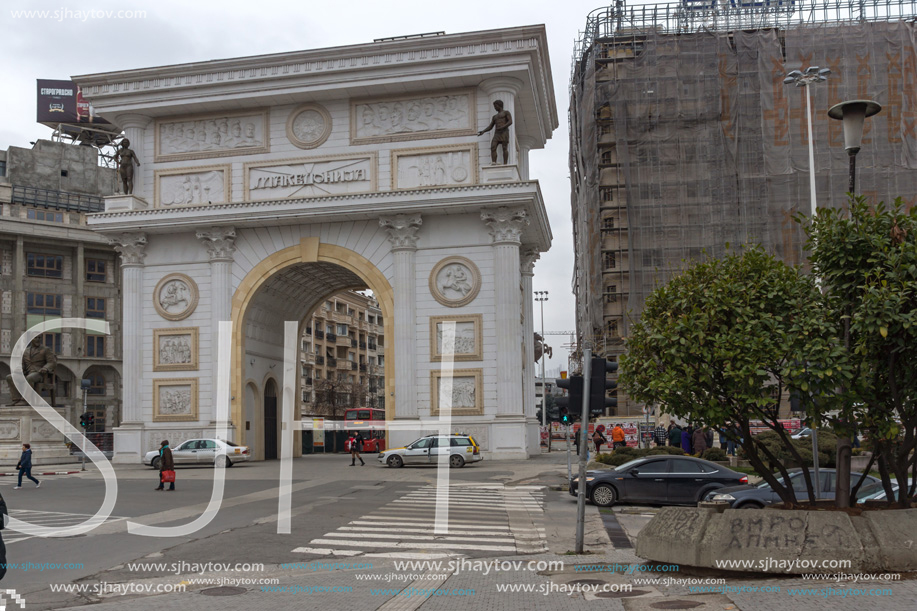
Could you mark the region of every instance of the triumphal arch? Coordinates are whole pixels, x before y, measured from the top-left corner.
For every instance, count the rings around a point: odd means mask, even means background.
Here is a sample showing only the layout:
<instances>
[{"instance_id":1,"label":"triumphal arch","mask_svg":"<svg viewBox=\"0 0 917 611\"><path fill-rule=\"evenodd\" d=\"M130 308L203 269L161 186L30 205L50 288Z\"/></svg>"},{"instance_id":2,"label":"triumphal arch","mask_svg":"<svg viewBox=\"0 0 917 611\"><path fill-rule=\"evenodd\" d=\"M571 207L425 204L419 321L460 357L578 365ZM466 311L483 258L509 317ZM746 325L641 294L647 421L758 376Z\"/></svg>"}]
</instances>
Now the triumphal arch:
<instances>
[{"instance_id":1,"label":"triumphal arch","mask_svg":"<svg viewBox=\"0 0 917 611\"><path fill-rule=\"evenodd\" d=\"M455 321L455 349L452 365L452 429L473 434L491 458L520 458L539 450L534 401L532 278L535 261L551 245L551 234L539 185L529 174L529 152L543 147L558 124L545 32L541 25L457 34L385 39L367 44L79 76L74 78L99 114L122 127L132 154L121 156L125 194L108 198L105 212L91 216L89 226L107 236L121 255L123 267L124 384L122 425L115 431L115 461L134 461L165 439L175 442L215 433L217 327L221 321L232 321L230 436L264 458L266 439L277 439L287 423L265 417L266 402L288 401L273 391L284 386L284 320L305 323L328 296L343 289L371 289L382 311L386 419L419 422L419 431L390 431L390 443L401 444L420 435L424 424L437 419L443 360L441 338L444 321ZM509 157L491 162L491 143ZM496 129L478 134L494 121Z\"/></svg>"}]
</instances>

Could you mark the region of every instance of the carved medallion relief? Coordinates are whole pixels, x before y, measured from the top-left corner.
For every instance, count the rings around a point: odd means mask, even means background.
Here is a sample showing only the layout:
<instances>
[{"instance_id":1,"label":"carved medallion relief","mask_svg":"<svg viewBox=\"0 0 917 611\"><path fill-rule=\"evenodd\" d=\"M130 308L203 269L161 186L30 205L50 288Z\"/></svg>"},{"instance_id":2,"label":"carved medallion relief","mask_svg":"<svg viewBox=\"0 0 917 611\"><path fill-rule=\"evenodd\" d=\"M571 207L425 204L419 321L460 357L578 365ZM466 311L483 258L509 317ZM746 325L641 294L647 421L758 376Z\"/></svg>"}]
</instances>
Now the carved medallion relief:
<instances>
[{"instance_id":1,"label":"carved medallion relief","mask_svg":"<svg viewBox=\"0 0 917 611\"><path fill-rule=\"evenodd\" d=\"M393 188L400 189L463 185L475 183L477 166L474 150L470 147L458 150L422 151L393 151Z\"/></svg>"},{"instance_id":2,"label":"carved medallion relief","mask_svg":"<svg viewBox=\"0 0 917 611\"><path fill-rule=\"evenodd\" d=\"M457 256L443 259L435 266L430 275L429 284L431 293L438 302L449 307L460 307L472 302L479 292L481 284L480 272L473 262L466 258Z\"/></svg>"},{"instance_id":3,"label":"carved medallion relief","mask_svg":"<svg viewBox=\"0 0 917 611\"><path fill-rule=\"evenodd\" d=\"M331 132L332 126L332 120L330 115L324 107L314 104L310 104L293 109L288 119L286 128L287 136L294 145L303 149L309 149L317 147L327 140Z\"/></svg>"},{"instance_id":4,"label":"carved medallion relief","mask_svg":"<svg viewBox=\"0 0 917 611\"><path fill-rule=\"evenodd\" d=\"M198 411L197 393L198 389L198 379L161 379L153 381L154 388L153 421L193 421L197 419Z\"/></svg>"},{"instance_id":5,"label":"carved medallion relief","mask_svg":"<svg viewBox=\"0 0 917 611\"><path fill-rule=\"evenodd\" d=\"M175 321L184 319L191 315L196 307L199 298L198 287L191 278L183 274L176 273L165 276L156 286L153 298L154 306L159 314L165 319Z\"/></svg>"}]
</instances>

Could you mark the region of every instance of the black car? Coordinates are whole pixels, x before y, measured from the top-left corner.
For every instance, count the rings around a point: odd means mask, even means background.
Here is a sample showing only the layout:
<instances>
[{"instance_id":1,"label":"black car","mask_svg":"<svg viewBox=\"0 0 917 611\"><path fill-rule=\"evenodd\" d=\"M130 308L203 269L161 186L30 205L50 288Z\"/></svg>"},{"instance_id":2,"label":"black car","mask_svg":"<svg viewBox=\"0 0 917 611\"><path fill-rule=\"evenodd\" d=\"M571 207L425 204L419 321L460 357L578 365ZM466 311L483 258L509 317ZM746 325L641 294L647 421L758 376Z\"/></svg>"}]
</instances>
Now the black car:
<instances>
[{"instance_id":1,"label":"black car","mask_svg":"<svg viewBox=\"0 0 917 611\"><path fill-rule=\"evenodd\" d=\"M747 476L711 462L687 456L657 455L633 460L608 471L591 471L587 473L586 495L595 505L607 507L622 502L674 505L680 504L693 505L712 492L727 486L747 483ZM570 481L569 493L576 496L578 487L578 477Z\"/></svg>"},{"instance_id":2,"label":"black car","mask_svg":"<svg viewBox=\"0 0 917 611\"><path fill-rule=\"evenodd\" d=\"M711 501L724 501L729 502L731 507L737 509L759 509L771 504L782 502L779 496L767 482L763 481L756 485L746 485L720 489L707 494L704 500ZM835 494L836 469L820 468L819 473L819 496L823 499L833 499ZM808 496L802 470L793 468L789 473L791 484L798 500L803 501L808 500ZM867 475L862 487L867 486L880 480ZM851 473L851 486L855 485L861 477L861 473ZM774 474L781 483L783 479L780 474ZM810 476L814 479L814 472L810 469Z\"/></svg>"}]
</instances>

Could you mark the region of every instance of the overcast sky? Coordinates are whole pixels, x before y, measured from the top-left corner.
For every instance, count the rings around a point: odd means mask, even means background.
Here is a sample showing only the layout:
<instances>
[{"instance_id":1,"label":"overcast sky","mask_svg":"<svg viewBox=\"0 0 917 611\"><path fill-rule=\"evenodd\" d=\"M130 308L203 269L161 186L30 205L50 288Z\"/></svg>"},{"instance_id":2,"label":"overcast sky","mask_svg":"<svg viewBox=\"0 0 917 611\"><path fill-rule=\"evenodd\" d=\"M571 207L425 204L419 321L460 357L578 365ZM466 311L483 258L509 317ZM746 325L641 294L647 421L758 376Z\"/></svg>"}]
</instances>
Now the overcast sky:
<instances>
[{"instance_id":1,"label":"overcast sky","mask_svg":"<svg viewBox=\"0 0 917 611\"><path fill-rule=\"evenodd\" d=\"M241 3L159 0L152 2L89 0L22 1L5 0L0 18L0 48L4 59L1 70L3 94L0 98L0 150L12 146L28 147L30 141L50 137L51 130L36 123L36 79L67 79L75 75L370 42L376 38L442 31L450 34L476 30L538 24L546 24L560 125L545 149L531 154L531 175L540 182L554 237L553 246L535 266L534 289L550 291L544 307L544 328L549 332L575 329L574 300L571 290L573 255L568 169L567 92L572 46L589 13L612 2L596 0L505 2L466 0L460 2L408 1L385 2L364 0L289 2L269 0ZM547 343L555 348L554 357L546 363L547 370L566 369L568 336L549 336ZM51 11L47 17L20 14L19 11ZM136 18L114 18L118 11L135 12ZM541 328L539 307L535 303L535 329Z\"/></svg>"}]
</instances>

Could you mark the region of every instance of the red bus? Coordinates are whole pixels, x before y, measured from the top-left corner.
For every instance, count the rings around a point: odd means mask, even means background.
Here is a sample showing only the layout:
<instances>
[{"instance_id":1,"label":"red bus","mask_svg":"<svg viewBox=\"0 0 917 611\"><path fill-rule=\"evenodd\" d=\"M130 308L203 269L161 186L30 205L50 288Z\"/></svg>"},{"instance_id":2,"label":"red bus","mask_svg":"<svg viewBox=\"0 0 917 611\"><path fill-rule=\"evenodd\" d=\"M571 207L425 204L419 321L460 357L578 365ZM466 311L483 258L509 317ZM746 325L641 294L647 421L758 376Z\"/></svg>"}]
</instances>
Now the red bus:
<instances>
[{"instance_id":1,"label":"red bus","mask_svg":"<svg viewBox=\"0 0 917 611\"><path fill-rule=\"evenodd\" d=\"M346 410L344 415L345 423L345 430L348 434L348 440L345 444L345 450L349 452L349 432L360 432L363 438L363 452L369 453L385 451L385 410L369 408L355 408Z\"/></svg>"}]
</instances>

